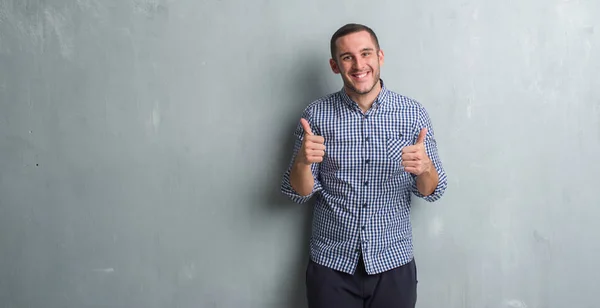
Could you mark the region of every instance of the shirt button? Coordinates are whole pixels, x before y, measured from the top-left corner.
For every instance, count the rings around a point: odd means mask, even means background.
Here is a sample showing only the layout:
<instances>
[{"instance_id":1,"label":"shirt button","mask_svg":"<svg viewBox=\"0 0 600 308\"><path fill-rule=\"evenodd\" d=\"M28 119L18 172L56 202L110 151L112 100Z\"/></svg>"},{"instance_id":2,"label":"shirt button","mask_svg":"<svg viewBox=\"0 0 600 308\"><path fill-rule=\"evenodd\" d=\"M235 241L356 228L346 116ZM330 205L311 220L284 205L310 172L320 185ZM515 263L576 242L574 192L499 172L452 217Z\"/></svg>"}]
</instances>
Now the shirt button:
<instances>
[{"instance_id":1,"label":"shirt button","mask_svg":"<svg viewBox=\"0 0 600 308\"><path fill-rule=\"evenodd\" d=\"M367 164L371 163L370 162L370 159L366 159L365 162Z\"/></svg>"},{"instance_id":2,"label":"shirt button","mask_svg":"<svg viewBox=\"0 0 600 308\"><path fill-rule=\"evenodd\" d=\"M363 226L360 228L364 231L366 228L367 227Z\"/></svg>"},{"instance_id":3,"label":"shirt button","mask_svg":"<svg viewBox=\"0 0 600 308\"><path fill-rule=\"evenodd\" d=\"M363 203L363 208L366 208L367 206L366 202L364 205Z\"/></svg>"},{"instance_id":4,"label":"shirt button","mask_svg":"<svg viewBox=\"0 0 600 308\"><path fill-rule=\"evenodd\" d=\"M368 185L368 181L365 181L364 184L366 187Z\"/></svg>"},{"instance_id":5,"label":"shirt button","mask_svg":"<svg viewBox=\"0 0 600 308\"><path fill-rule=\"evenodd\" d=\"M369 141L369 137L365 137L365 140L368 141Z\"/></svg>"}]
</instances>

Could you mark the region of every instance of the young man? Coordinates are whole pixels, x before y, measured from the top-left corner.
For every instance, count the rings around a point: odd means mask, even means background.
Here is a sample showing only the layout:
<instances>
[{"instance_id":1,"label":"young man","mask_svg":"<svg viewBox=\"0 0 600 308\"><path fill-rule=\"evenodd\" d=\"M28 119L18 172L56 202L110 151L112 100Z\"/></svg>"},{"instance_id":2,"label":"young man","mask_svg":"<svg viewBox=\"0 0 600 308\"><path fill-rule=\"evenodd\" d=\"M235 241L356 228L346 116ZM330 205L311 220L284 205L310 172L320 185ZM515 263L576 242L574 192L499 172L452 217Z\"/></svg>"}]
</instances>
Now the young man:
<instances>
[{"instance_id":1,"label":"young man","mask_svg":"<svg viewBox=\"0 0 600 308\"><path fill-rule=\"evenodd\" d=\"M283 177L282 192L298 203L304 203L314 196L316 200L310 244L310 260L306 273L307 298L310 308L344 307L401 308L415 307L417 292L417 274L412 245L412 227L410 221L411 193L432 203L443 195L447 185L446 175L439 157L431 121L424 107L416 101L389 90L380 77L380 67L385 59L375 34L367 25L347 24L335 32L331 39L331 69L343 78L343 89L312 102L305 110L295 133L295 144L290 165Z\"/></svg>"}]
</instances>

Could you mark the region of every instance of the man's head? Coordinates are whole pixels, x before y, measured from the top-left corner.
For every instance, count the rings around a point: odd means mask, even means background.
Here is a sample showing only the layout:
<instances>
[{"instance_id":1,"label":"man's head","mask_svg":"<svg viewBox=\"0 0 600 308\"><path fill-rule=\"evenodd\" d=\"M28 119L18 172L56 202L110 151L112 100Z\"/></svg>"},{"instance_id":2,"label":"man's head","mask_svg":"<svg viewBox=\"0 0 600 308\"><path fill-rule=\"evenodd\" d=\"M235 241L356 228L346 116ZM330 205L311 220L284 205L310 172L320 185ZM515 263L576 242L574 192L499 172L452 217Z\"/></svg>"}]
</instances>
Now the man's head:
<instances>
[{"instance_id":1,"label":"man's head","mask_svg":"<svg viewBox=\"0 0 600 308\"><path fill-rule=\"evenodd\" d=\"M330 42L331 56L330 65L334 73L340 74L347 90L359 95L364 95L368 94L379 85L380 75L380 67L383 63L384 57L383 52L380 48L377 36L372 29L364 25L356 24L346 24L336 31L333 35Z\"/></svg>"}]
</instances>

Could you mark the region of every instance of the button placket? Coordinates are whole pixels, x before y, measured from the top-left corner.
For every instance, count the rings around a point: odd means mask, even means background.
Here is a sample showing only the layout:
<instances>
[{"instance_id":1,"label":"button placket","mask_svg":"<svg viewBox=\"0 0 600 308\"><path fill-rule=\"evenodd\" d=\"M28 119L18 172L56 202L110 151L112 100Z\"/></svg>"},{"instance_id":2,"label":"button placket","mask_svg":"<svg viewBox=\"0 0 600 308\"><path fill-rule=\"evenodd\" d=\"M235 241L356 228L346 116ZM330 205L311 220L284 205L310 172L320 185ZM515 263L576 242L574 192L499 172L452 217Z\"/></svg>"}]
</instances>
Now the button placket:
<instances>
[{"instance_id":1,"label":"button placket","mask_svg":"<svg viewBox=\"0 0 600 308\"><path fill-rule=\"evenodd\" d=\"M367 208L369 200L367 198L370 184L369 179L370 179L371 161L369 155L370 152L371 132L369 128L369 117L368 112L363 117L361 123L362 143L363 145L361 153L362 161L363 163L361 167L363 176L362 181L362 198L363 204L359 211L358 219L359 237L359 245L364 256L366 250L365 246L367 243L367 229L365 223L368 211Z\"/></svg>"}]
</instances>

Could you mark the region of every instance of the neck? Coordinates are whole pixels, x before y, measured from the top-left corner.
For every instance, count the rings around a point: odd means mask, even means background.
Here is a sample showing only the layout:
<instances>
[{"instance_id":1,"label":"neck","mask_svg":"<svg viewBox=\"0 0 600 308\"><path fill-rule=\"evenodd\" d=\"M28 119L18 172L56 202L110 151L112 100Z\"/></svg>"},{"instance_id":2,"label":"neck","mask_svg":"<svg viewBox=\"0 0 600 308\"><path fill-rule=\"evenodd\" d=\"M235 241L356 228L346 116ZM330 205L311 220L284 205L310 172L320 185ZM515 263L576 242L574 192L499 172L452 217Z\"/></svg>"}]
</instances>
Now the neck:
<instances>
[{"instance_id":1,"label":"neck","mask_svg":"<svg viewBox=\"0 0 600 308\"><path fill-rule=\"evenodd\" d=\"M351 90L346 87L345 90L349 97L355 102L356 102L363 112L363 113L370 109L374 102L374 101L379 94L382 88L380 80L371 91L367 93L363 94L359 94Z\"/></svg>"}]
</instances>

